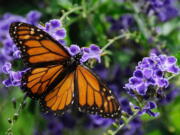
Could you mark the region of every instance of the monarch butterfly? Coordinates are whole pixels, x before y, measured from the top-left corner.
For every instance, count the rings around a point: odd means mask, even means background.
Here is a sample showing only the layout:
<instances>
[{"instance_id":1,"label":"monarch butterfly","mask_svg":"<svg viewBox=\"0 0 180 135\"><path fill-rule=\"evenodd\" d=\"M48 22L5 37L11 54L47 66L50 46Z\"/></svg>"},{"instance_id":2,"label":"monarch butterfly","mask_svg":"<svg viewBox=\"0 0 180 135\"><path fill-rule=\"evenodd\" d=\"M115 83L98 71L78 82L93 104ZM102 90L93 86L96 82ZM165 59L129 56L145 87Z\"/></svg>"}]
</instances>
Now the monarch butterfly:
<instances>
[{"instance_id":1,"label":"monarch butterfly","mask_svg":"<svg viewBox=\"0 0 180 135\"><path fill-rule=\"evenodd\" d=\"M83 54L80 53L72 57L67 50L58 42L54 39L47 33L40 29L35 26L28 24L20 22L13 22L10 27L10 35L17 46L20 49L23 61L30 69L23 75L22 82L22 89L27 92L30 97L34 99L38 99L42 107L47 111L51 111L57 114L63 114L70 106L75 105L79 111L85 112L93 114L97 114L103 117L114 118L119 118L121 115L121 109L118 101L115 97L111 91L102 80L89 69L84 65L79 62Z\"/></svg>"}]
</instances>

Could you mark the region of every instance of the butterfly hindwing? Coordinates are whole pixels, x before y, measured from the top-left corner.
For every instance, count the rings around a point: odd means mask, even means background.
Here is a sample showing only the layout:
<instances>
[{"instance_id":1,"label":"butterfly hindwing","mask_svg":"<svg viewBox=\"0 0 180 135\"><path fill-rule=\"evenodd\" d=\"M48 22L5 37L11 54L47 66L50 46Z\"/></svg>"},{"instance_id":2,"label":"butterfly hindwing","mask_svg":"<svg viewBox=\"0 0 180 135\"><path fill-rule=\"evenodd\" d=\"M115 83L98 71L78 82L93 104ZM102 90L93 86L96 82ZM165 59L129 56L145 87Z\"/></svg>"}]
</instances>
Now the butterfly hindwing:
<instances>
[{"instance_id":1,"label":"butterfly hindwing","mask_svg":"<svg viewBox=\"0 0 180 135\"><path fill-rule=\"evenodd\" d=\"M70 55L66 49L55 40L47 33L40 29L35 26L28 24L20 22L16 22L11 24L9 32L14 41L17 45L17 47L21 50L21 54L25 64L26 64L29 66L33 67L41 65L46 65L49 63L51 64L59 62L59 63L64 61L70 58Z\"/></svg>"},{"instance_id":2,"label":"butterfly hindwing","mask_svg":"<svg viewBox=\"0 0 180 135\"><path fill-rule=\"evenodd\" d=\"M47 88L55 81L58 76L64 72L64 67L61 65L51 65L53 66L41 67L33 68L27 71L24 75L22 79L22 89L27 92L30 97L34 98L38 98L42 96L43 94L47 92Z\"/></svg>"},{"instance_id":3,"label":"butterfly hindwing","mask_svg":"<svg viewBox=\"0 0 180 135\"><path fill-rule=\"evenodd\" d=\"M100 80L98 76L93 73L87 68L83 66L79 65L76 70L75 88L75 92L77 92L76 100L78 107L79 110L82 111L89 113L102 115L102 117L117 118L121 115L120 111L120 107L118 102L116 98L111 91L105 84L105 83Z\"/></svg>"},{"instance_id":4,"label":"butterfly hindwing","mask_svg":"<svg viewBox=\"0 0 180 135\"><path fill-rule=\"evenodd\" d=\"M42 107L43 110L44 108L44 111L50 111L55 113L56 114L61 114L65 112L74 102L74 81L75 73L73 72L69 73L66 74L66 75L49 93L41 98L40 103Z\"/></svg>"}]
</instances>

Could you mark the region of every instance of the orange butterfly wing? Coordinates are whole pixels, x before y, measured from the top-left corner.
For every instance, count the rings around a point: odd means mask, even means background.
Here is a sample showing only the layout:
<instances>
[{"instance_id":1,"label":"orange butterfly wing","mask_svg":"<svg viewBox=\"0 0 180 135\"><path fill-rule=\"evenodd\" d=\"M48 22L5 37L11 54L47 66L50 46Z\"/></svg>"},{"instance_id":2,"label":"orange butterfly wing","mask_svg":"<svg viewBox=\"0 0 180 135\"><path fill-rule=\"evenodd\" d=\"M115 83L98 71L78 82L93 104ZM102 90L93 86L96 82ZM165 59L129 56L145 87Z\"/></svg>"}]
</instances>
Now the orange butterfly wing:
<instances>
[{"instance_id":1,"label":"orange butterfly wing","mask_svg":"<svg viewBox=\"0 0 180 135\"><path fill-rule=\"evenodd\" d=\"M27 92L28 95L32 98L38 98L42 95L46 93L47 93L47 89L55 80L58 76L64 72L64 67L61 65L54 65L50 66L42 67L33 68L27 71L23 77L22 80L22 89Z\"/></svg>"},{"instance_id":2,"label":"orange butterfly wing","mask_svg":"<svg viewBox=\"0 0 180 135\"><path fill-rule=\"evenodd\" d=\"M61 114L65 112L70 106L71 105L73 104L74 100L74 79L75 73L73 72L69 73L62 79L62 81L57 84L55 88L42 98L40 102L43 109L44 109L43 111L51 110L52 111L56 114L56 113Z\"/></svg>"},{"instance_id":3,"label":"orange butterfly wing","mask_svg":"<svg viewBox=\"0 0 180 135\"><path fill-rule=\"evenodd\" d=\"M49 110L55 113L56 114L61 114L65 112L70 106L70 105L74 103L78 107L79 111L81 111L94 114L98 114L103 117L114 118L120 118L121 113L119 104L116 98L112 93L110 89L94 74L88 69L86 67L79 65L76 69L75 71L67 73L61 82L59 82L53 90L52 90L42 98L40 102L44 111L49 111ZM67 68L65 72L69 70Z\"/></svg>"},{"instance_id":4,"label":"orange butterfly wing","mask_svg":"<svg viewBox=\"0 0 180 135\"><path fill-rule=\"evenodd\" d=\"M94 74L88 69L86 67L79 65L77 68L76 73L76 77L75 90L78 94L77 100L78 108L81 112L82 111L94 114L98 114L103 117L118 118L120 117L121 113L119 104L116 98L108 87Z\"/></svg>"},{"instance_id":5,"label":"orange butterfly wing","mask_svg":"<svg viewBox=\"0 0 180 135\"><path fill-rule=\"evenodd\" d=\"M35 26L29 24L18 22L16 22L11 24L10 29L9 31L11 36L19 49L20 49L22 54L21 54L25 64L26 64L29 66L33 66L33 67L41 65L42 66L48 64L46 63L50 63L53 64L62 62L70 58L70 55L66 49L55 40L47 33L40 29Z\"/></svg>"}]
</instances>

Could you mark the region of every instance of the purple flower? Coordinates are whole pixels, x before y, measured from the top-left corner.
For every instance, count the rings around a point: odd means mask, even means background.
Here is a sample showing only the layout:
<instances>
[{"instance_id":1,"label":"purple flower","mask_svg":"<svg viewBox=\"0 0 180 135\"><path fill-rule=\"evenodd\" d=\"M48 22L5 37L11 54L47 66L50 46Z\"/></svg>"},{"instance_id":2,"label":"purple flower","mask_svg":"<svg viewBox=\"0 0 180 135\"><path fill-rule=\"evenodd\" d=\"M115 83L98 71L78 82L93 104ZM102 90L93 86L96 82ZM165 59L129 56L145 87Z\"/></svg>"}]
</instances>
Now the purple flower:
<instances>
[{"instance_id":1,"label":"purple flower","mask_svg":"<svg viewBox=\"0 0 180 135\"><path fill-rule=\"evenodd\" d=\"M52 26L50 27L57 28L58 28L62 26L62 24L59 20L55 19L51 20L50 19L49 24Z\"/></svg>"},{"instance_id":2,"label":"purple flower","mask_svg":"<svg viewBox=\"0 0 180 135\"><path fill-rule=\"evenodd\" d=\"M65 41L63 40L66 36L66 31L62 26L62 25L61 21L57 19L53 19L53 20L48 21L50 22L46 22L45 27L41 25L38 25L38 27L50 34L52 37L58 41L59 41L60 44L65 45Z\"/></svg>"},{"instance_id":3,"label":"purple flower","mask_svg":"<svg viewBox=\"0 0 180 135\"><path fill-rule=\"evenodd\" d=\"M112 124L113 120L111 119L109 119L103 118L97 115L90 115L88 121L88 123L86 123L88 128L97 128L101 127L106 128Z\"/></svg>"},{"instance_id":4,"label":"purple flower","mask_svg":"<svg viewBox=\"0 0 180 135\"><path fill-rule=\"evenodd\" d=\"M27 22L31 24L36 25L38 24L41 17L41 13L37 11L30 11L26 16Z\"/></svg>"},{"instance_id":5,"label":"purple flower","mask_svg":"<svg viewBox=\"0 0 180 135\"><path fill-rule=\"evenodd\" d=\"M12 67L12 66L10 62L6 62L2 67L2 72L5 72L3 73L8 74L10 71Z\"/></svg>"},{"instance_id":6,"label":"purple flower","mask_svg":"<svg viewBox=\"0 0 180 135\"><path fill-rule=\"evenodd\" d=\"M34 133L34 135L61 135L64 133L62 133L64 126L62 123L63 122L60 122L57 118L55 119L56 118L52 118L48 120L47 123L46 128L41 131L41 130L36 129Z\"/></svg>"},{"instance_id":7,"label":"purple flower","mask_svg":"<svg viewBox=\"0 0 180 135\"><path fill-rule=\"evenodd\" d=\"M175 57L173 56L160 55L158 56L155 54L151 54L150 57L147 57L143 58L143 60L139 62L137 67L133 74L133 78L132 76L129 80L129 83L125 84L125 89L126 87L129 91L130 89L137 92L139 95L144 96L146 95L149 88L151 86L162 88L164 87L164 88L168 87L169 83L167 78L165 78L165 74L167 73L178 74L180 70L178 66L176 64L177 61Z\"/></svg>"},{"instance_id":8,"label":"purple flower","mask_svg":"<svg viewBox=\"0 0 180 135\"><path fill-rule=\"evenodd\" d=\"M119 16L119 20L118 18L117 20L109 16L108 18L107 16L107 21L111 23L111 25L110 30L115 32L119 32L121 30L126 30L133 29L135 28L135 24L136 24L134 19L132 15L128 14L126 14L124 15L120 17Z\"/></svg>"},{"instance_id":9,"label":"purple flower","mask_svg":"<svg viewBox=\"0 0 180 135\"><path fill-rule=\"evenodd\" d=\"M150 102L147 103L143 109L139 111L139 115L141 115L145 113L149 114L151 116L155 117L159 116L159 113L152 112L151 110L156 108L157 106L155 102L150 101Z\"/></svg>"},{"instance_id":10,"label":"purple flower","mask_svg":"<svg viewBox=\"0 0 180 135\"><path fill-rule=\"evenodd\" d=\"M23 76L24 71L20 71L16 72L12 71L9 71L9 79L3 81L3 83L6 87L15 86L20 86L21 84L22 74Z\"/></svg>"},{"instance_id":11,"label":"purple flower","mask_svg":"<svg viewBox=\"0 0 180 135\"><path fill-rule=\"evenodd\" d=\"M69 54L70 52L71 56L74 56L81 52L81 50L79 46L72 44L74 45L72 45L68 48Z\"/></svg>"},{"instance_id":12,"label":"purple flower","mask_svg":"<svg viewBox=\"0 0 180 135\"><path fill-rule=\"evenodd\" d=\"M124 110L127 114L132 115L133 115L132 109L131 108L130 103L127 99L123 98L119 100L121 101L120 102L123 112Z\"/></svg>"},{"instance_id":13,"label":"purple flower","mask_svg":"<svg viewBox=\"0 0 180 135\"><path fill-rule=\"evenodd\" d=\"M61 118L60 116L60 120L59 120L63 125L66 129L67 128L71 129L75 127L76 123L76 121L74 117L70 114L64 114Z\"/></svg>"},{"instance_id":14,"label":"purple flower","mask_svg":"<svg viewBox=\"0 0 180 135\"><path fill-rule=\"evenodd\" d=\"M21 84L21 80L22 76L25 71L20 71L16 72L12 71L11 67L12 69L12 67L11 63L7 62L6 62L4 66L2 66L2 70L4 73L9 75L9 79L5 80L2 82L6 87L15 86L20 86Z\"/></svg>"},{"instance_id":15,"label":"purple flower","mask_svg":"<svg viewBox=\"0 0 180 135\"><path fill-rule=\"evenodd\" d=\"M101 57L100 59L101 55L101 51L100 48L96 45L92 44L92 46L91 44L89 48L81 48L77 45L72 44L68 49L67 47L67 49L71 55L72 56L74 56L80 53L82 54L81 60L80 58L81 63L83 63L90 59L95 59L99 62L101 62Z\"/></svg>"},{"instance_id":16,"label":"purple flower","mask_svg":"<svg viewBox=\"0 0 180 135\"><path fill-rule=\"evenodd\" d=\"M179 12L177 8L173 5L175 2L175 0L161 0L163 1L155 0L148 0L144 2L147 2L149 5L147 12L148 13L152 11L159 19L159 20L163 22L166 21L167 21L178 16L179 14Z\"/></svg>"},{"instance_id":17,"label":"purple flower","mask_svg":"<svg viewBox=\"0 0 180 135\"><path fill-rule=\"evenodd\" d=\"M50 112L46 114L42 113L44 114L42 114L43 116L46 120L47 125L46 126L43 130L45 132L42 132L46 134L44 135L59 135L63 134L64 129L65 130L69 130L70 128L70 130L76 126L76 121L74 116L69 114L65 114L61 116L55 117L54 116L52 112ZM40 134L41 132L37 130L36 131L37 135L38 133Z\"/></svg>"},{"instance_id":18,"label":"purple flower","mask_svg":"<svg viewBox=\"0 0 180 135\"><path fill-rule=\"evenodd\" d=\"M100 64L101 60L102 59L100 59L102 51L100 49L97 45L91 44L89 48L82 48L83 55L81 59L81 62L85 62L89 59L96 59Z\"/></svg>"},{"instance_id":19,"label":"purple flower","mask_svg":"<svg viewBox=\"0 0 180 135\"><path fill-rule=\"evenodd\" d=\"M48 130L49 134L54 135L61 135L62 133L63 126L62 123L56 120L53 120L49 122L48 125Z\"/></svg>"},{"instance_id":20,"label":"purple flower","mask_svg":"<svg viewBox=\"0 0 180 135\"><path fill-rule=\"evenodd\" d=\"M179 96L180 92L180 89L179 88L172 85L169 86L169 87L164 90L166 91L160 90L158 90L158 94L159 98L158 103L161 105L165 105L171 102L175 97Z\"/></svg>"}]
</instances>

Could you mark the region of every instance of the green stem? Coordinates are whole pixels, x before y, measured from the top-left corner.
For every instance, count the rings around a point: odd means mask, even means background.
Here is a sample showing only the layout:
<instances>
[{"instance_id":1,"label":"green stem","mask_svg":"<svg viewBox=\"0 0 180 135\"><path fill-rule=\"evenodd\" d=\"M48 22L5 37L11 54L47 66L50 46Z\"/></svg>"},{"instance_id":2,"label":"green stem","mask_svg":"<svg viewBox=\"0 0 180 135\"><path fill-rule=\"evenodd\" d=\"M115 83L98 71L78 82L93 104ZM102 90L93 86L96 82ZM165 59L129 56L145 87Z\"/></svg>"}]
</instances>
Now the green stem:
<instances>
[{"instance_id":1,"label":"green stem","mask_svg":"<svg viewBox=\"0 0 180 135\"><path fill-rule=\"evenodd\" d=\"M27 94L25 94L22 101L21 102L17 110L14 114L12 118L10 119L11 121L10 125L11 123L11 125L8 129L6 133L8 135L13 135L12 129L19 116L18 116L20 112L21 112L26 100L27 96Z\"/></svg>"},{"instance_id":2,"label":"green stem","mask_svg":"<svg viewBox=\"0 0 180 135\"><path fill-rule=\"evenodd\" d=\"M128 33L124 33L124 34L117 36L111 39L109 39L109 41L102 49L101 48L102 52L106 50L111 44L120 39L126 37L130 36L129 35Z\"/></svg>"},{"instance_id":3,"label":"green stem","mask_svg":"<svg viewBox=\"0 0 180 135\"><path fill-rule=\"evenodd\" d=\"M127 121L118 127L115 131L111 132L111 135L115 135L126 126L137 116L138 112L139 111L136 112L131 116L127 119Z\"/></svg>"},{"instance_id":4,"label":"green stem","mask_svg":"<svg viewBox=\"0 0 180 135\"><path fill-rule=\"evenodd\" d=\"M83 10L82 15L85 19L87 15L86 3L85 0L82 0L82 8Z\"/></svg>"},{"instance_id":5,"label":"green stem","mask_svg":"<svg viewBox=\"0 0 180 135\"><path fill-rule=\"evenodd\" d=\"M180 75L180 73L176 74L174 74L166 79L170 80L179 75Z\"/></svg>"},{"instance_id":6,"label":"green stem","mask_svg":"<svg viewBox=\"0 0 180 135\"><path fill-rule=\"evenodd\" d=\"M87 9L84 9L84 6L80 8L79 10L85 10L85 14L86 14L86 16L83 15L83 13L79 14L76 18L73 18L65 24L65 26L68 26L82 18L82 17L87 17L90 14L95 11L100 7L100 3L101 3L101 1L96 2L95 5L93 5L93 7L92 7L87 10ZM60 19L63 20L63 19ZM76 11L76 10L75 10ZM73 12L74 12L74 11ZM71 12L72 13L72 12ZM62 18L62 17L61 18ZM63 17L64 18L64 17Z\"/></svg>"},{"instance_id":7,"label":"green stem","mask_svg":"<svg viewBox=\"0 0 180 135\"><path fill-rule=\"evenodd\" d=\"M84 8L80 6L78 7L73 8L67 12L66 11L60 19L61 22L63 22L66 17L67 17L72 13L76 11L81 10Z\"/></svg>"}]
</instances>

